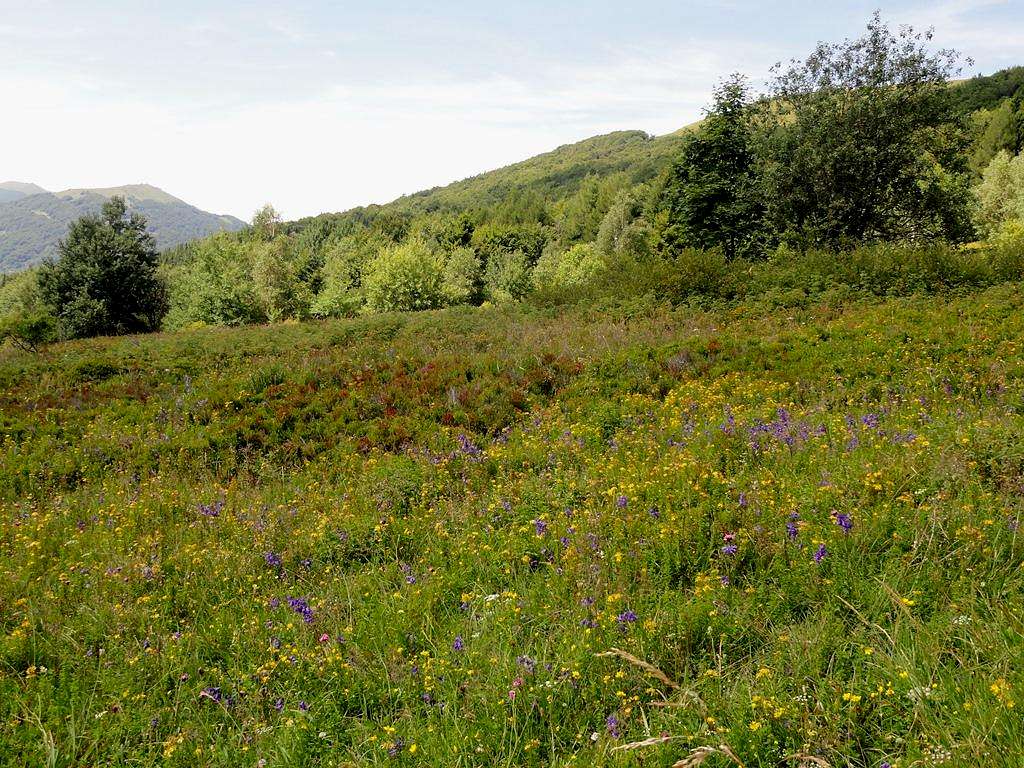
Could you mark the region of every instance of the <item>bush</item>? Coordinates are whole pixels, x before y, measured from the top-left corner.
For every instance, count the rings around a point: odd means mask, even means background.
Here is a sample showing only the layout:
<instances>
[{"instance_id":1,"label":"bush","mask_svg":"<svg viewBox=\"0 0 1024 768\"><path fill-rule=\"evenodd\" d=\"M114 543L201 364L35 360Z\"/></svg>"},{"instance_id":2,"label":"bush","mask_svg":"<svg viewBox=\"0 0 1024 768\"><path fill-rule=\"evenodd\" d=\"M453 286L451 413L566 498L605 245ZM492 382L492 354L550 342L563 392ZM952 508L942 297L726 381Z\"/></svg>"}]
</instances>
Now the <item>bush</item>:
<instances>
[{"instance_id":1,"label":"bush","mask_svg":"<svg viewBox=\"0 0 1024 768\"><path fill-rule=\"evenodd\" d=\"M245 243L235 236L225 233L200 241L196 246L195 260L192 264L166 269L166 279L171 288L170 308L164 322L164 328L175 329L204 324L234 326L265 322L268 318L264 306L252 278L252 246L257 243Z\"/></svg>"},{"instance_id":2,"label":"bush","mask_svg":"<svg viewBox=\"0 0 1024 768\"><path fill-rule=\"evenodd\" d=\"M17 347L26 351L36 352L45 344L55 340L57 333L57 324L55 318L47 312L42 310L35 310L26 312L20 311L4 316L0 321L0 345L5 341L9 341Z\"/></svg>"},{"instance_id":3,"label":"bush","mask_svg":"<svg viewBox=\"0 0 1024 768\"><path fill-rule=\"evenodd\" d=\"M425 244L417 239L383 249L369 266L364 281L367 311L381 312L432 309L441 307L445 303L442 284L443 261Z\"/></svg>"},{"instance_id":4,"label":"bush","mask_svg":"<svg viewBox=\"0 0 1024 768\"><path fill-rule=\"evenodd\" d=\"M527 254L521 251L497 251L488 259L484 281L486 299L498 304L518 301L527 295L531 286L531 273Z\"/></svg>"},{"instance_id":5,"label":"bush","mask_svg":"<svg viewBox=\"0 0 1024 768\"><path fill-rule=\"evenodd\" d=\"M978 203L975 213L975 222L982 236L989 237L997 233L1007 221L1024 219L1024 153L1012 158L1005 150L998 153L984 170L982 179L975 191Z\"/></svg>"},{"instance_id":6,"label":"bush","mask_svg":"<svg viewBox=\"0 0 1024 768\"><path fill-rule=\"evenodd\" d=\"M479 293L480 273L481 269L479 258L473 249L468 247L460 247L451 252L445 260L442 277L442 292L445 303L451 305L469 303L475 300Z\"/></svg>"},{"instance_id":7,"label":"bush","mask_svg":"<svg viewBox=\"0 0 1024 768\"><path fill-rule=\"evenodd\" d=\"M606 266L604 259L599 255L594 243L576 244L566 252L548 251L538 260L532 275L534 285L539 289L551 289L560 290L578 288L594 283L602 274Z\"/></svg>"},{"instance_id":8,"label":"bush","mask_svg":"<svg viewBox=\"0 0 1024 768\"><path fill-rule=\"evenodd\" d=\"M284 238L278 238L257 248L251 274L255 292L259 300L262 312L269 320L275 322L287 319L301 319L308 317L312 297L306 284L299 279L296 267L287 250L289 241Z\"/></svg>"},{"instance_id":9,"label":"bush","mask_svg":"<svg viewBox=\"0 0 1024 768\"><path fill-rule=\"evenodd\" d=\"M364 302L361 286L362 272L363 265L374 258L377 252L362 246L353 237L343 237L327 247L321 272L321 288L311 307L311 314L315 317L352 317L358 313Z\"/></svg>"},{"instance_id":10,"label":"bush","mask_svg":"<svg viewBox=\"0 0 1024 768\"><path fill-rule=\"evenodd\" d=\"M995 273L1000 279L1017 281L1024 278L1024 220L1014 219L1004 223L991 239L992 253L992 266Z\"/></svg>"}]
</instances>

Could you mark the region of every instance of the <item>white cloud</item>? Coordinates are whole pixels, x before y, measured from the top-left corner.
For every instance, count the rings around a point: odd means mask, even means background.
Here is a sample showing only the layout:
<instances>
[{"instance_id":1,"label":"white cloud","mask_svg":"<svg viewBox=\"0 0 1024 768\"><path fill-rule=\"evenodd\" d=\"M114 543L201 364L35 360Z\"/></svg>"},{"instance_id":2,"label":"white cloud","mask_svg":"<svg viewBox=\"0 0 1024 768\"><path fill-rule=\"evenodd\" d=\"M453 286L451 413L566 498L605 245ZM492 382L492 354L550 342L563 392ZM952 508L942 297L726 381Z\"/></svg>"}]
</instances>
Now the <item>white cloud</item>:
<instances>
[{"instance_id":1,"label":"white cloud","mask_svg":"<svg viewBox=\"0 0 1024 768\"><path fill-rule=\"evenodd\" d=\"M638 128L657 133L671 131L698 117L717 77L737 67L737 62L709 53L705 46L689 45L649 56L630 49L610 54L604 62L547 67L542 79L496 74L487 77L335 86L316 96L203 111L153 95L144 99L124 97L115 83L83 77L73 81L8 76L0 80L0 101L19 106L19 119L2 125L3 146L19 148L3 169L5 174L53 188L150 182L204 209L246 216L269 199L288 216L308 215L392 198L504 165L588 136L619 129ZM763 51L749 50L747 58L762 65L771 58Z\"/></svg>"},{"instance_id":2,"label":"white cloud","mask_svg":"<svg viewBox=\"0 0 1024 768\"><path fill-rule=\"evenodd\" d=\"M934 27L936 44L953 47L984 65L983 73L990 73L991 68L1019 64L1021 53L1024 48L1024 13L1018 0L945 0L935 3L920 4L893 17L898 23L909 24L919 29Z\"/></svg>"}]
</instances>

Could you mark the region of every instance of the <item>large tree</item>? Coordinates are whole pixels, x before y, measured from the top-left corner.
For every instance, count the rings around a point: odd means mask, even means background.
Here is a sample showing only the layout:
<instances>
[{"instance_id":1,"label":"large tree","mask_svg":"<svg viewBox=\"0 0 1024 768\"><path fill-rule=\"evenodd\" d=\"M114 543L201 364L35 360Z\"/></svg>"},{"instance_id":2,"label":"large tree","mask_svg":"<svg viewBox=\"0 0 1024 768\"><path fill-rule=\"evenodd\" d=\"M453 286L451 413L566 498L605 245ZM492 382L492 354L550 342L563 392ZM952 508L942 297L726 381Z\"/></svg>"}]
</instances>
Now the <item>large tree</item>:
<instances>
[{"instance_id":1,"label":"large tree","mask_svg":"<svg viewBox=\"0 0 1024 768\"><path fill-rule=\"evenodd\" d=\"M158 328L167 307L166 289L157 273L158 257L153 236L147 232L145 218L136 213L129 213L124 198L114 197L104 204L100 215L87 215L71 224L67 237L59 244L60 259L43 267L38 278L41 296L56 318L63 336L73 338L152 331Z\"/></svg>"},{"instance_id":2,"label":"large tree","mask_svg":"<svg viewBox=\"0 0 1024 768\"><path fill-rule=\"evenodd\" d=\"M744 77L734 73L716 89L714 102L699 130L688 138L677 161L671 167L663 190L663 206L667 209L668 222L662 237L668 247L685 246L704 248L720 247L728 258L756 252L763 223L763 202L757 177L748 117L748 91Z\"/></svg>"},{"instance_id":3,"label":"large tree","mask_svg":"<svg viewBox=\"0 0 1024 768\"><path fill-rule=\"evenodd\" d=\"M806 245L838 247L867 240L963 239L969 232L964 153L965 132L950 97L949 80L958 73L959 54L952 50L930 51L930 33L917 33L908 26L892 32L876 12L862 37L836 44L820 44L808 58L779 67L761 111L764 144L760 147L769 216L779 233Z\"/></svg>"}]
</instances>

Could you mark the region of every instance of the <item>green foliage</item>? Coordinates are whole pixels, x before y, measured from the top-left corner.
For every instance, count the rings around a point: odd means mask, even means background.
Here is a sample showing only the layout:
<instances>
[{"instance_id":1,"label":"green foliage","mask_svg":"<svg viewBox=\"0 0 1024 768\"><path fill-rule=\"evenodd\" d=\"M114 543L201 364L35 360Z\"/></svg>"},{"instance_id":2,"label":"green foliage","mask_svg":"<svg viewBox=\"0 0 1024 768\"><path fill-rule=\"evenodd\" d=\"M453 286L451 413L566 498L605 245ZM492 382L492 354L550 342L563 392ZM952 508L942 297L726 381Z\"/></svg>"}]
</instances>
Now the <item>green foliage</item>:
<instances>
[{"instance_id":1,"label":"green foliage","mask_svg":"<svg viewBox=\"0 0 1024 768\"><path fill-rule=\"evenodd\" d=\"M18 310L0 315L0 345L7 341L19 348L27 351L36 352L44 345L53 341L57 338L57 324L55 319L49 312L39 309L32 311Z\"/></svg>"},{"instance_id":2,"label":"green foliage","mask_svg":"<svg viewBox=\"0 0 1024 768\"><path fill-rule=\"evenodd\" d=\"M973 77L965 81L955 83L951 91L954 106L962 115L984 109L992 109L1005 99L1012 99L1024 94L1024 66L1017 66L999 71L991 75Z\"/></svg>"},{"instance_id":3,"label":"green foliage","mask_svg":"<svg viewBox=\"0 0 1024 768\"><path fill-rule=\"evenodd\" d=\"M55 318L62 336L70 338L143 332L157 330L167 309L166 288L157 275L157 254L153 237L146 230L146 221L141 215L129 212L124 199L115 196L103 206L101 216L85 216L72 224L66 238L60 245L61 260L44 266L38 274L40 297Z\"/></svg>"},{"instance_id":4,"label":"green foliage","mask_svg":"<svg viewBox=\"0 0 1024 768\"><path fill-rule=\"evenodd\" d=\"M759 153L769 218L782 237L806 246L840 247L871 240L963 239L963 231L948 231L947 224L963 221L963 198L955 185L932 185L937 164L946 174L963 172L965 136L959 126L947 82L956 71L957 54L949 51L928 52L927 38L906 27L893 34L876 13L863 37L838 44L822 44L803 62L795 61L777 75L760 115L763 131Z\"/></svg>"},{"instance_id":5,"label":"green foliage","mask_svg":"<svg viewBox=\"0 0 1024 768\"><path fill-rule=\"evenodd\" d=\"M365 247L355 237L345 237L327 246L320 280L322 287L311 306L311 315L318 317L353 317L362 305L363 298L360 290L363 266L372 259L371 251Z\"/></svg>"},{"instance_id":6,"label":"green foliage","mask_svg":"<svg viewBox=\"0 0 1024 768\"><path fill-rule=\"evenodd\" d=\"M521 253L525 258L528 266L532 266L540 256L546 244L546 233L538 224L503 225L487 224L475 229L472 243L485 266L494 260L515 252Z\"/></svg>"},{"instance_id":7,"label":"green foliage","mask_svg":"<svg viewBox=\"0 0 1024 768\"><path fill-rule=\"evenodd\" d=\"M433 309L443 306L445 302L442 259L422 241L411 240L399 245L395 245L385 248L367 265L363 280L367 311L382 312Z\"/></svg>"},{"instance_id":8,"label":"green foliage","mask_svg":"<svg viewBox=\"0 0 1024 768\"><path fill-rule=\"evenodd\" d=\"M997 154L1004 151L1012 155L1024 149L1024 94L1014 99L1007 99L993 109L980 111L972 116L973 146L969 162L971 170L976 174L980 174L990 163Z\"/></svg>"},{"instance_id":9,"label":"green foliage","mask_svg":"<svg viewBox=\"0 0 1024 768\"><path fill-rule=\"evenodd\" d=\"M1017 281L1024 279L1024 219L1019 218L1005 221L991 239L992 259L993 270L1002 280Z\"/></svg>"},{"instance_id":10,"label":"green foliage","mask_svg":"<svg viewBox=\"0 0 1024 768\"><path fill-rule=\"evenodd\" d=\"M552 240L562 246L568 246L576 243L593 241L596 237L603 219L620 194L630 186L628 177L620 172L602 179L595 176L588 177L574 194L553 206L554 230Z\"/></svg>"},{"instance_id":11,"label":"green foliage","mask_svg":"<svg viewBox=\"0 0 1024 768\"><path fill-rule=\"evenodd\" d=\"M275 322L287 319L302 319L308 316L308 311L312 298L309 288L299 278L299 271L290 253L290 242L284 238L275 238L258 251L253 261L252 276L255 293L259 299L261 311L270 321Z\"/></svg>"},{"instance_id":12,"label":"green foliage","mask_svg":"<svg viewBox=\"0 0 1024 768\"><path fill-rule=\"evenodd\" d=\"M976 190L978 204L975 213L975 220L978 230L984 235L989 236L999 231L1006 223L1016 220L1024 220L1024 153L1013 157L1005 151L999 151L983 172L982 179Z\"/></svg>"},{"instance_id":13,"label":"green foliage","mask_svg":"<svg viewBox=\"0 0 1024 768\"><path fill-rule=\"evenodd\" d=\"M510 251L498 250L490 254L487 261L484 276L484 292L487 300L497 304L505 304L518 301L526 296L531 288L531 273L529 256L521 250Z\"/></svg>"},{"instance_id":14,"label":"green foliage","mask_svg":"<svg viewBox=\"0 0 1024 768\"><path fill-rule=\"evenodd\" d=\"M764 208L761 185L756 173L752 137L748 115L748 90L744 76L734 74L716 89L714 103L699 131L689 136L678 159L671 168L663 187L661 204L669 210L670 224L662 234L664 248L675 249L686 246L704 249L720 248L729 260L738 256L756 255L761 248L765 230L763 222Z\"/></svg>"},{"instance_id":15,"label":"green foliage","mask_svg":"<svg viewBox=\"0 0 1024 768\"><path fill-rule=\"evenodd\" d=\"M561 290L580 288L594 283L600 279L606 267L606 263L594 244L582 243L573 246L566 251L549 250L539 259L533 271L532 278L536 288Z\"/></svg>"},{"instance_id":16,"label":"green foliage","mask_svg":"<svg viewBox=\"0 0 1024 768\"><path fill-rule=\"evenodd\" d=\"M481 281L481 267L480 260L475 251L470 247L462 246L454 249L446 254L442 271L441 292L446 306L471 303L475 301L480 291Z\"/></svg>"},{"instance_id":17,"label":"green foliage","mask_svg":"<svg viewBox=\"0 0 1024 768\"><path fill-rule=\"evenodd\" d=\"M186 266L168 269L166 273L171 287L170 307L164 327L175 329L204 324L232 326L263 322L267 319L252 278L252 246L235 236L220 234L196 244L194 260Z\"/></svg>"},{"instance_id":18,"label":"green foliage","mask_svg":"<svg viewBox=\"0 0 1024 768\"><path fill-rule=\"evenodd\" d=\"M257 239L265 241L269 241L275 238L281 228L283 223L280 215L272 205L268 203L254 213L251 222L251 228L250 232L251 236Z\"/></svg>"}]
</instances>

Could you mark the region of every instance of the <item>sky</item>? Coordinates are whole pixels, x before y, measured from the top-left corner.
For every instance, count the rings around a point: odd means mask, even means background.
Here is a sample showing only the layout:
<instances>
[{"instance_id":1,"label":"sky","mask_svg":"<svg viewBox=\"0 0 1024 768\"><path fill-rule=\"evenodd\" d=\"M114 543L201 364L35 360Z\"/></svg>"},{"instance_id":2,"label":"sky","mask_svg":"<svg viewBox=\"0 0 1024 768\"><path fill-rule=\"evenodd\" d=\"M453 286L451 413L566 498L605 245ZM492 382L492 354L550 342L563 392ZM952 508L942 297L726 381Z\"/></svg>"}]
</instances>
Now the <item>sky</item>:
<instances>
[{"instance_id":1,"label":"sky","mask_svg":"<svg viewBox=\"0 0 1024 768\"><path fill-rule=\"evenodd\" d=\"M935 30L935 46L956 48L975 60L964 74L987 73L1024 62L1024 0L803 1L675 0L564 2L557 0L311 1L276 2L0 0L0 180L32 181L50 190L149 182L203 209L245 218L269 201L288 219L380 202L505 165L589 136L628 128L663 134L699 119L717 81L734 70L746 73L756 85L765 81L772 63L807 54L817 41L857 36L877 7L891 23Z\"/></svg>"}]
</instances>

